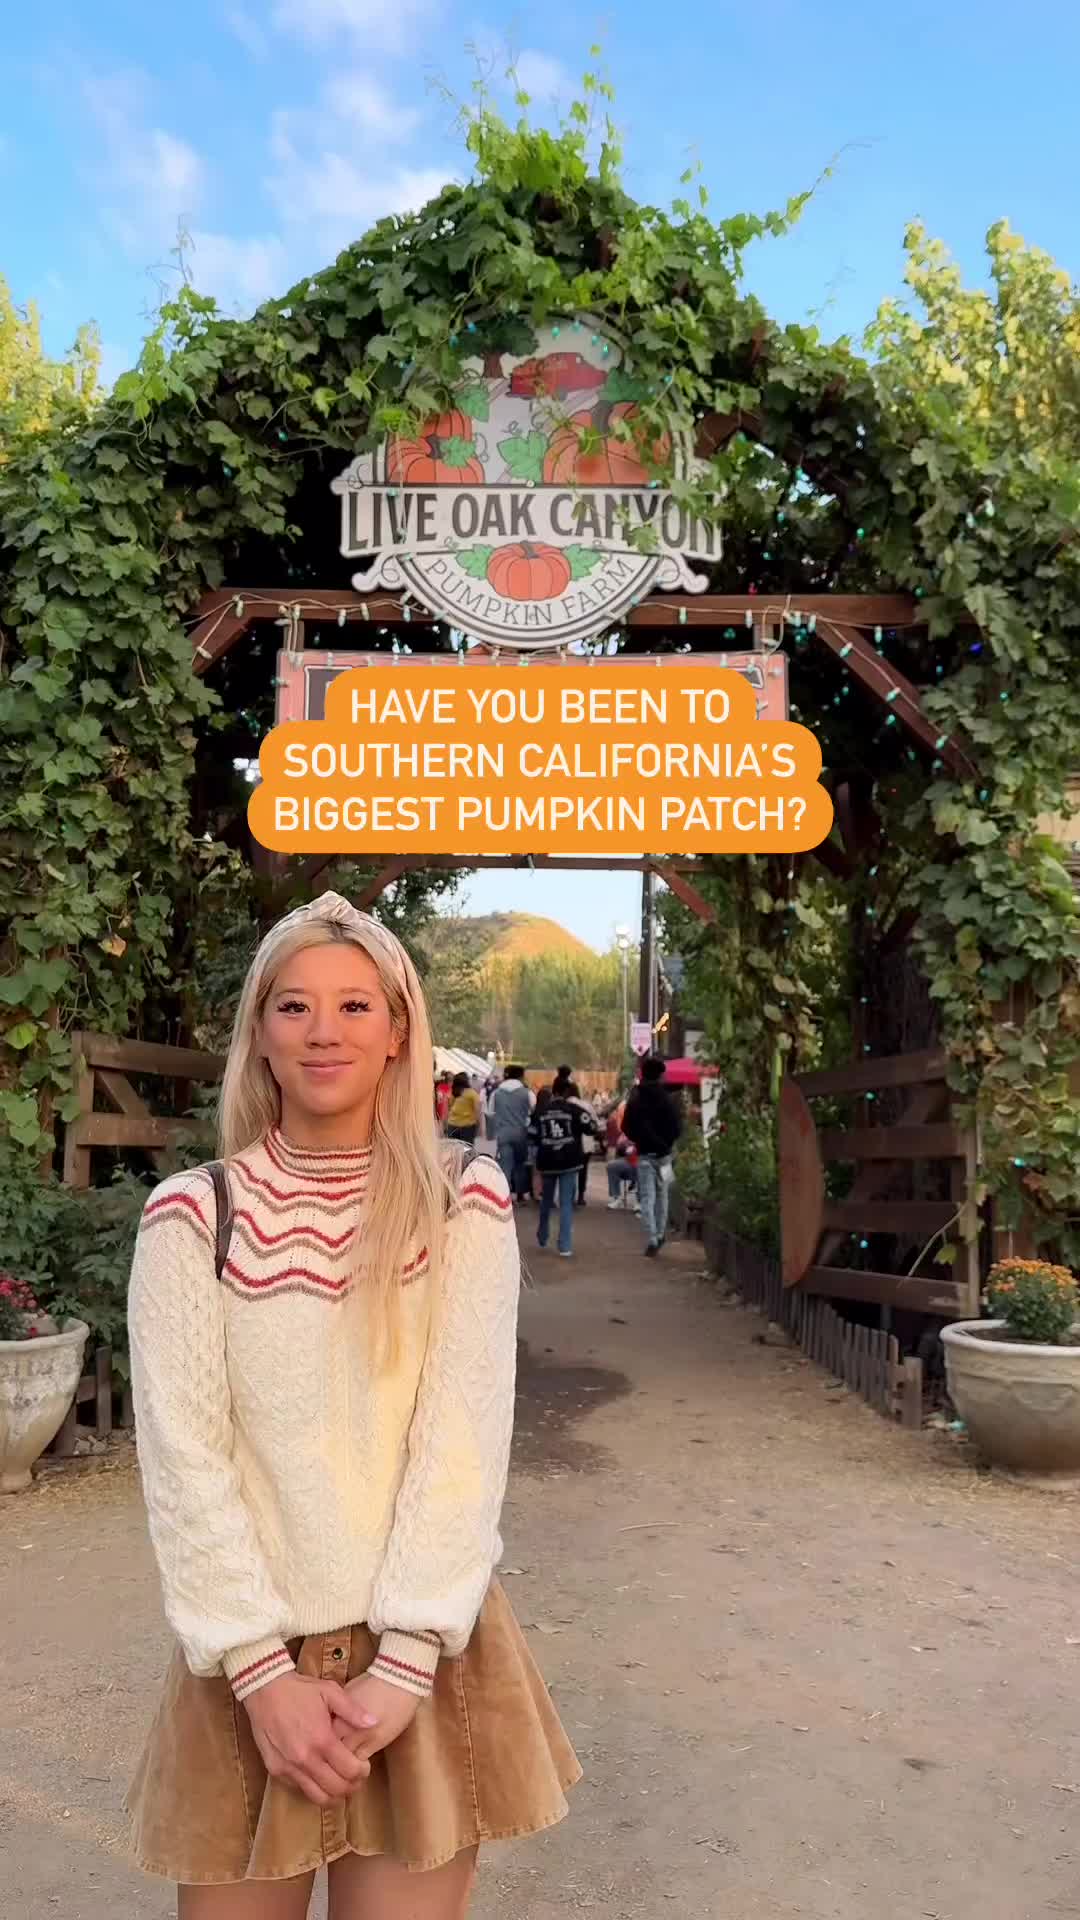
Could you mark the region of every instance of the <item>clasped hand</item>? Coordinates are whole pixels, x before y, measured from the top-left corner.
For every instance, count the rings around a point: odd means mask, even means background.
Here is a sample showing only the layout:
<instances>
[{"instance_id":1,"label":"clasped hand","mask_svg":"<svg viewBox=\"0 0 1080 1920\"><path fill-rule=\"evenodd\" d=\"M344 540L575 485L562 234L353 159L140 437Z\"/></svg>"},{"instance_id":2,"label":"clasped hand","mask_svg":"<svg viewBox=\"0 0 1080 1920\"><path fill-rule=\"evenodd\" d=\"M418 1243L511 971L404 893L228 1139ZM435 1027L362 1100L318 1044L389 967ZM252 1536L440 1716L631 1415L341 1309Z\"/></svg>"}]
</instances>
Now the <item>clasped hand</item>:
<instances>
[{"instance_id":1,"label":"clasped hand","mask_svg":"<svg viewBox=\"0 0 1080 1920\"><path fill-rule=\"evenodd\" d=\"M346 1684L294 1674L279 1677L248 1697L245 1703L255 1740L269 1776L294 1786L317 1806L324 1807L351 1794L370 1773L371 1758L398 1738L412 1721L420 1703L417 1697L398 1687L365 1674Z\"/></svg>"}]
</instances>

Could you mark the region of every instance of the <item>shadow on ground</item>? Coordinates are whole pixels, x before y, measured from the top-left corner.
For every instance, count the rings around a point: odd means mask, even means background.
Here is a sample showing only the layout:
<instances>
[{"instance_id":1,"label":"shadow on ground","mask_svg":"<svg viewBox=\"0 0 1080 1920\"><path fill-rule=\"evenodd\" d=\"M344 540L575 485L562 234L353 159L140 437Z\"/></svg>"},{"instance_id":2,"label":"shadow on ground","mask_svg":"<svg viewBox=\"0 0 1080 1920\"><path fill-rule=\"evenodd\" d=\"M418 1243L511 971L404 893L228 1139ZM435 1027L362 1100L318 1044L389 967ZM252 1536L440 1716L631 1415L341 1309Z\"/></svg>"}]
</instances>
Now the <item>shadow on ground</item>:
<instances>
[{"instance_id":1,"label":"shadow on ground","mask_svg":"<svg viewBox=\"0 0 1080 1920\"><path fill-rule=\"evenodd\" d=\"M513 1458L514 1471L535 1474L554 1471L597 1472L613 1463L608 1449L579 1439L574 1430L576 1423L600 1407L630 1393L632 1383L624 1373L596 1366L561 1362L550 1348L543 1354L536 1354L525 1340L518 1343L518 1377Z\"/></svg>"}]
</instances>

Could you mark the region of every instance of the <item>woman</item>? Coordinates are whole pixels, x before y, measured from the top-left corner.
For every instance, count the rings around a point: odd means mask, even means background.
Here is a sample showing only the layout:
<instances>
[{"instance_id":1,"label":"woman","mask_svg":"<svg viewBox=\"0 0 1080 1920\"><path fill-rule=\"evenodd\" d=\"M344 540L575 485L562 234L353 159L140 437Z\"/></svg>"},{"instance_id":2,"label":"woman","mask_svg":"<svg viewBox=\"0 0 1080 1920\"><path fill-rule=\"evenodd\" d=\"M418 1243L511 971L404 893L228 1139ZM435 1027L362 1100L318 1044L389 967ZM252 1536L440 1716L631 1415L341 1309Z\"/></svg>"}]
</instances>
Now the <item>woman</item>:
<instances>
[{"instance_id":1,"label":"woman","mask_svg":"<svg viewBox=\"0 0 1080 1920\"><path fill-rule=\"evenodd\" d=\"M145 1870L178 1882L178 1920L303 1920L317 1868L328 1865L331 1920L463 1920L480 1841L535 1832L562 1819L579 1767L494 1573L512 1427L519 1261L508 1187L497 1167L439 1143L431 1110L429 1029L421 989L405 950L382 925L330 893L272 928L255 955L240 1002L222 1088L221 1141L227 1186L215 1203L215 1167L166 1179L144 1208L129 1294L132 1365L142 1475L167 1614L180 1644L129 1800L136 1857Z\"/></svg>"},{"instance_id":2,"label":"woman","mask_svg":"<svg viewBox=\"0 0 1080 1920\"><path fill-rule=\"evenodd\" d=\"M451 1103L447 1112L446 1137L470 1145L474 1145L478 1134L481 1112L480 1097L469 1081L468 1075L462 1072L454 1076L451 1088Z\"/></svg>"}]
</instances>

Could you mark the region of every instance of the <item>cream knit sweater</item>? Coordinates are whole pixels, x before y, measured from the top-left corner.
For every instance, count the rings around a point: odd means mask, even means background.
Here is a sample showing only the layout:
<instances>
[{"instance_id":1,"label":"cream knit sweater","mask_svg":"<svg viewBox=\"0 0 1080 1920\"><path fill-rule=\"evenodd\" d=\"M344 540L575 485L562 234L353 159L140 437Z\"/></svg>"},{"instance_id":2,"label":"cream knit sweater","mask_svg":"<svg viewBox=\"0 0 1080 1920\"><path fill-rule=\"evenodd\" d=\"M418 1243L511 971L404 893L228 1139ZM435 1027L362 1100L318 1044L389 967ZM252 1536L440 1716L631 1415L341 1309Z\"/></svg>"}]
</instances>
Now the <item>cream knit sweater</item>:
<instances>
[{"instance_id":1,"label":"cream knit sweater","mask_svg":"<svg viewBox=\"0 0 1080 1920\"><path fill-rule=\"evenodd\" d=\"M423 1697L430 1691L440 1653L455 1656L466 1647L502 1548L499 1529L512 1433L520 1267L512 1207L505 1178L493 1162L479 1158L464 1169L451 1215L437 1313L430 1319L426 1249L414 1248L402 1277L403 1364L382 1376L368 1363L364 1304L353 1280L355 1228L362 1215L371 1151L314 1152L295 1148L277 1130L229 1163L235 1218L229 1258L220 1284L214 1272L215 1204L210 1177L202 1168L166 1179L146 1204L135 1251L129 1305L133 1386L142 1477L167 1614L194 1675L226 1674L240 1699L293 1667L287 1640L365 1622L381 1638L373 1672Z\"/></svg>"}]
</instances>

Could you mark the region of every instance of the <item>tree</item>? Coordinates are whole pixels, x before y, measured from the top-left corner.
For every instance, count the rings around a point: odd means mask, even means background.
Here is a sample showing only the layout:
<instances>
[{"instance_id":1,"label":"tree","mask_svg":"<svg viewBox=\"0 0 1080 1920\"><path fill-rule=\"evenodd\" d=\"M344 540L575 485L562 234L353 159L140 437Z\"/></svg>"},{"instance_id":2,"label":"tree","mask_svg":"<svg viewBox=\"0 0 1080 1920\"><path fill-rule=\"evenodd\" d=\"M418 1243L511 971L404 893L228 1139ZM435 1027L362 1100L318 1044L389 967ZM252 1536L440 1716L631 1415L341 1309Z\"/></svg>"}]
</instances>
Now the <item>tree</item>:
<instances>
[{"instance_id":1,"label":"tree","mask_svg":"<svg viewBox=\"0 0 1080 1920\"><path fill-rule=\"evenodd\" d=\"M0 462L7 458L17 445L50 426L68 426L85 422L99 397L100 345L95 328L82 326L68 355L60 361L49 359L42 348L39 312L34 304L16 306L6 279L0 275Z\"/></svg>"}]
</instances>

